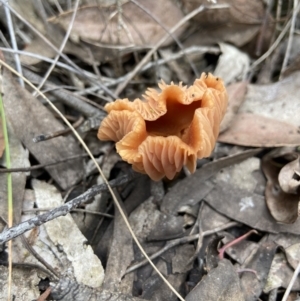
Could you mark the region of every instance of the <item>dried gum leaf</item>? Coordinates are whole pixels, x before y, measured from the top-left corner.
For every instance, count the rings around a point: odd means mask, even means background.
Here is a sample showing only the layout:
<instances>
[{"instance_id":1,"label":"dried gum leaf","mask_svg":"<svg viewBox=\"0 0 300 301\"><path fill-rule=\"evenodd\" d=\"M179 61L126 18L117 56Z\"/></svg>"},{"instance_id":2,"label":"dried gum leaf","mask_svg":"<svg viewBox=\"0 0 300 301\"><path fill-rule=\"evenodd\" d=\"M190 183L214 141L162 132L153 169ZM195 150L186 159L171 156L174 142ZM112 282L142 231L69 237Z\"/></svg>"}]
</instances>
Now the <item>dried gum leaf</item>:
<instances>
[{"instance_id":1,"label":"dried gum leaf","mask_svg":"<svg viewBox=\"0 0 300 301\"><path fill-rule=\"evenodd\" d=\"M232 122L230 128L224 132L219 136L218 141L225 143L240 145L244 146L261 147L296 146L300 144L300 134L299 129L291 124L255 114L243 113L239 113Z\"/></svg>"}]
</instances>

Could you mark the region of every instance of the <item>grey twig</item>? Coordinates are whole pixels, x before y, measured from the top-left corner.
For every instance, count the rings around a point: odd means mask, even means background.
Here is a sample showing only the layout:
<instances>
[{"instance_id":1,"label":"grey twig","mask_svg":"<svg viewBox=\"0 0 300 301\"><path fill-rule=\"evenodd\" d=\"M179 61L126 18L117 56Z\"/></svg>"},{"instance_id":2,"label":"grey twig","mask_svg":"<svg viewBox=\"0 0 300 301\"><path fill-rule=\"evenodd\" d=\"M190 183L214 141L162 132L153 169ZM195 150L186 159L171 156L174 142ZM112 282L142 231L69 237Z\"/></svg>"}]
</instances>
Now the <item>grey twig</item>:
<instances>
[{"instance_id":1,"label":"grey twig","mask_svg":"<svg viewBox=\"0 0 300 301\"><path fill-rule=\"evenodd\" d=\"M166 245L158 251L151 255L150 258L152 260L156 258L168 250L178 245L183 244L199 239L200 236L205 237L226 229L239 225L239 223L235 222L229 222L214 229L205 231L201 233L196 234L168 241ZM127 274L143 266L149 262L147 260L143 260L130 266L126 271L126 275Z\"/></svg>"},{"instance_id":2,"label":"grey twig","mask_svg":"<svg viewBox=\"0 0 300 301\"><path fill-rule=\"evenodd\" d=\"M74 11L66 33L64 38L59 49L59 52L57 53L53 63L51 65L44 77L40 83L38 87L39 91L45 83L47 79L53 70L58 60L61 55L64 48L69 38L75 19L77 13L80 0L77 0L75 3ZM36 96L38 94L35 92L32 94Z\"/></svg>"},{"instance_id":3,"label":"grey twig","mask_svg":"<svg viewBox=\"0 0 300 301\"><path fill-rule=\"evenodd\" d=\"M72 93L64 89L53 89L57 87L47 82L44 86L48 89L51 89L50 93L61 100L64 104L73 108L87 117L92 117L100 115L106 115L106 114L95 107L90 105L90 104L85 101L85 97ZM30 71L25 68L24 70L24 74L26 78L33 82L40 82L42 78L38 75Z\"/></svg>"},{"instance_id":4,"label":"grey twig","mask_svg":"<svg viewBox=\"0 0 300 301\"><path fill-rule=\"evenodd\" d=\"M79 283L75 280L73 276L65 276L60 279L57 284L54 282L50 283L51 290L51 294L52 298L56 300L73 301L83 301L81 300L90 301L95 301L93 300L102 301L147 301L144 299L123 294L119 292L112 292L102 289L97 289L89 287Z\"/></svg>"},{"instance_id":5,"label":"grey twig","mask_svg":"<svg viewBox=\"0 0 300 301\"><path fill-rule=\"evenodd\" d=\"M15 37L15 32L13 27L13 23L11 18L11 14L9 9L7 5L8 0L2 0L3 5L4 3L4 8L8 27L11 41L13 49L15 50L19 50L18 49L17 43ZM14 55L16 67L17 71L22 75L22 67L20 61L19 55L16 52ZM24 87L24 82L22 78L20 77L19 76L19 81L21 86Z\"/></svg>"},{"instance_id":6,"label":"grey twig","mask_svg":"<svg viewBox=\"0 0 300 301\"><path fill-rule=\"evenodd\" d=\"M249 68L252 69L253 69L260 64L268 57L269 57L271 53L275 50L280 43L281 41L284 37L291 25L292 19L290 19L286 24L285 26L275 41L263 55L255 61L253 62L251 67ZM297 15L300 9L300 4L298 4L294 12Z\"/></svg>"},{"instance_id":7,"label":"grey twig","mask_svg":"<svg viewBox=\"0 0 300 301\"><path fill-rule=\"evenodd\" d=\"M290 281L288 286L282 299L282 301L287 301L293 286L299 274L300 270L300 262L299 262Z\"/></svg>"},{"instance_id":8,"label":"grey twig","mask_svg":"<svg viewBox=\"0 0 300 301\"><path fill-rule=\"evenodd\" d=\"M108 189L106 184L102 184L100 185L96 185L92 187L85 192L67 203L50 211L32 218L8 229L0 233L0 245L23 234L28 231L60 216L64 216L72 210L80 205L84 204L93 197L103 191L109 190ZM132 179L137 176L137 173L130 171L125 175L109 182L111 187L114 187L122 185L126 183Z\"/></svg>"},{"instance_id":9,"label":"grey twig","mask_svg":"<svg viewBox=\"0 0 300 301\"><path fill-rule=\"evenodd\" d=\"M295 29L296 20L298 12L297 9L298 4L298 0L294 0L293 2L294 4L292 17L291 22L290 31L287 46L286 51L283 62L281 70L279 79L282 79L282 76L287 67L290 56L292 46L293 42L294 33Z\"/></svg>"}]
</instances>

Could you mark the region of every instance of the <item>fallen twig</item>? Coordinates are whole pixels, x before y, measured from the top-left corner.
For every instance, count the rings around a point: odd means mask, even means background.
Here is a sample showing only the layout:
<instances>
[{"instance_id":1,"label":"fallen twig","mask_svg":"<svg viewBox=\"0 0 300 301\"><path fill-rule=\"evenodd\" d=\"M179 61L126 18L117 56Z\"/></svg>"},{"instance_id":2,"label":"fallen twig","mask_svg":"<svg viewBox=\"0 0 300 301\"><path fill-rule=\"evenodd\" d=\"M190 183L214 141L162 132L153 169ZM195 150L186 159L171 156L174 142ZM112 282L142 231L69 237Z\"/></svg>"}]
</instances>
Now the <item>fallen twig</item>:
<instances>
[{"instance_id":1,"label":"fallen twig","mask_svg":"<svg viewBox=\"0 0 300 301\"><path fill-rule=\"evenodd\" d=\"M28 231L60 216L64 216L72 210L77 207L85 203L93 197L103 191L109 190L108 189L106 184L99 185L95 185L82 194L65 204L61 206L23 222L4 231L0 235L0 245L10 240L15 238ZM136 177L138 174L132 171L123 176L109 182L110 186L113 187L119 186L124 184Z\"/></svg>"}]
</instances>

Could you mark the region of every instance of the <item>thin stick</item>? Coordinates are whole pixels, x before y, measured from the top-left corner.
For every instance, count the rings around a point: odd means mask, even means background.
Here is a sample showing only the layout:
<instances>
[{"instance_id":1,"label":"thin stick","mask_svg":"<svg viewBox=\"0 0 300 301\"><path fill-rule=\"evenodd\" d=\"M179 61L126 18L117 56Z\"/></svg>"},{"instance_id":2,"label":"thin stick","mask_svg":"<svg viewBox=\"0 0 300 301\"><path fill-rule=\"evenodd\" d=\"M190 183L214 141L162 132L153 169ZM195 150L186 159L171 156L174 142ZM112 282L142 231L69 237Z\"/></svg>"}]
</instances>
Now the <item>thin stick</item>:
<instances>
[{"instance_id":1,"label":"thin stick","mask_svg":"<svg viewBox=\"0 0 300 301\"><path fill-rule=\"evenodd\" d=\"M69 38L75 19L77 13L80 0L76 0L74 9L71 20L69 24L68 29L65 35L58 52L53 62L48 70L45 75L41 82L37 88L39 90L41 89L47 80L54 68L57 62L60 57L63 50ZM37 92L36 91L32 94L35 96L36 96Z\"/></svg>"},{"instance_id":2,"label":"thin stick","mask_svg":"<svg viewBox=\"0 0 300 301\"><path fill-rule=\"evenodd\" d=\"M72 160L78 159L79 158L88 156L88 154L78 154L80 155L76 155L66 158L62 159L56 162L49 163L43 164L37 164L29 167L25 167L7 168L0 168L0 175L1 173L24 172L28 172L46 167L55 165L66 162Z\"/></svg>"},{"instance_id":3,"label":"thin stick","mask_svg":"<svg viewBox=\"0 0 300 301\"><path fill-rule=\"evenodd\" d=\"M7 5L4 5L5 14L7 19L7 23L9 31L9 32L13 50L18 50L18 48L15 36L15 32L13 27L13 23L11 18L11 14L9 9ZM19 55L16 52L14 55L16 67L17 71L22 75L22 67L20 61ZM21 86L24 87L24 82L22 78L23 77L20 77L18 78ZM8 4L8 0L2 0L2 3L6 2L6 4Z\"/></svg>"},{"instance_id":4,"label":"thin stick","mask_svg":"<svg viewBox=\"0 0 300 301\"><path fill-rule=\"evenodd\" d=\"M297 12L298 0L294 0L293 5L293 11L290 29L288 42L284 58L282 65L281 71L280 73L279 80L282 79L282 76L284 72L286 69L290 55L291 50L292 46L294 33L296 20L297 16Z\"/></svg>"},{"instance_id":5,"label":"thin stick","mask_svg":"<svg viewBox=\"0 0 300 301\"><path fill-rule=\"evenodd\" d=\"M231 247L245 239L253 233L258 234L258 232L254 229L252 229L245 234L231 241L225 245L221 248L219 250L219 259L224 259L224 254L227 249Z\"/></svg>"},{"instance_id":6,"label":"thin stick","mask_svg":"<svg viewBox=\"0 0 300 301\"><path fill-rule=\"evenodd\" d=\"M59 279L61 275L44 259L38 252L36 252L32 245L28 242L27 238L23 235L20 235L20 237L24 247L26 248L31 255L35 257L36 261L37 260L43 265L54 275L56 279Z\"/></svg>"},{"instance_id":7,"label":"thin stick","mask_svg":"<svg viewBox=\"0 0 300 301\"><path fill-rule=\"evenodd\" d=\"M61 130L48 134L41 134L33 138L33 142L37 143L40 142L52 139L56 137L65 135L71 133L71 129L67 128L62 130ZM73 125L74 128L78 128L84 121L84 119L81 115L79 118Z\"/></svg>"},{"instance_id":8,"label":"thin stick","mask_svg":"<svg viewBox=\"0 0 300 301\"><path fill-rule=\"evenodd\" d=\"M291 290L297 278L300 271L300 260L299 262L296 269L295 270L293 275L288 286L282 299L282 301L287 301L288 298Z\"/></svg>"},{"instance_id":9,"label":"thin stick","mask_svg":"<svg viewBox=\"0 0 300 301\"><path fill-rule=\"evenodd\" d=\"M33 57L45 62L50 63L54 63L54 60L50 58L34 53L21 50L16 50L8 48L0 47L0 49L1 51L10 53L24 55L24 56ZM94 74L84 70L81 70L81 71L70 66L62 62L59 61L55 64L58 66L74 73L80 75L84 74L86 76L85 77L95 80L99 79ZM108 78L104 77L103 80L108 80ZM98 88L99 90L99 85Z\"/></svg>"},{"instance_id":10,"label":"thin stick","mask_svg":"<svg viewBox=\"0 0 300 301\"><path fill-rule=\"evenodd\" d=\"M10 148L9 141L7 124L3 101L2 96L2 88L0 85L0 110L2 122L2 128L5 146L5 157L6 167L11 168ZM12 228L13 222L13 206L12 183L12 174L8 172L7 177L7 192L8 214L8 226ZM7 290L8 296L8 300L11 300L12 294L11 295L12 283L12 243L11 240L8 244L8 292ZM2 72L1 64L0 66L0 77L2 77L1 70Z\"/></svg>"},{"instance_id":11,"label":"thin stick","mask_svg":"<svg viewBox=\"0 0 300 301\"><path fill-rule=\"evenodd\" d=\"M291 18L287 23L286 25L275 41L269 49L258 59L251 65L250 69L252 69L259 65L261 63L275 50L283 38L288 30L291 24ZM298 14L300 7L299 3L296 9L296 14Z\"/></svg>"},{"instance_id":12,"label":"thin stick","mask_svg":"<svg viewBox=\"0 0 300 301\"><path fill-rule=\"evenodd\" d=\"M156 258L168 250L180 244L182 244L190 242L196 240L200 238L201 234L202 238L213 234L218 232L219 231L227 229L239 225L239 223L235 222L229 222L214 229L205 231L200 234L200 233L172 240L167 242L167 244L161 249L150 256L152 260ZM135 264L134 264L126 270L126 274L127 274L148 263L147 259L140 262Z\"/></svg>"},{"instance_id":13,"label":"thin stick","mask_svg":"<svg viewBox=\"0 0 300 301\"><path fill-rule=\"evenodd\" d=\"M96 185L87 190L87 191L68 202L45 213L41 214L9 228L0 233L0 245L23 234L34 228L39 226L60 216L64 216L71 211L81 205L85 203L98 194L103 191L107 191L108 189L106 184L102 184L100 185ZM130 173L126 175L111 181L110 183L111 187L115 187L126 183L137 175L133 173Z\"/></svg>"}]
</instances>

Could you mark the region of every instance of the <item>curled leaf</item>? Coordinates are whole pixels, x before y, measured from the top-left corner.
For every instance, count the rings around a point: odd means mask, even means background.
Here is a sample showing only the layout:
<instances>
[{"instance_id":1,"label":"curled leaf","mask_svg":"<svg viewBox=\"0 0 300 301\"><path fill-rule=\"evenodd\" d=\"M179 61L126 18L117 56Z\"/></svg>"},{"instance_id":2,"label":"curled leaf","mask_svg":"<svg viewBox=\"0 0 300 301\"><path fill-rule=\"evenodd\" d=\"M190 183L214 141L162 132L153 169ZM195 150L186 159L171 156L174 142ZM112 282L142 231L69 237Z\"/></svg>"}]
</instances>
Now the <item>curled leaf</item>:
<instances>
[{"instance_id":1,"label":"curled leaf","mask_svg":"<svg viewBox=\"0 0 300 301\"><path fill-rule=\"evenodd\" d=\"M296 194L300 192L300 159L299 155L297 155L297 159L285 165L281 170L278 177L279 183L281 187L284 192L289 193Z\"/></svg>"},{"instance_id":2,"label":"curled leaf","mask_svg":"<svg viewBox=\"0 0 300 301\"><path fill-rule=\"evenodd\" d=\"M299 194L287 193L282 187L279 181L279 175L281 171L284 167L286 163L290 164L291 153L286 153L279 155L276 149L277 154L272 152L264 157L262 161L262 168L265 175L267 179L266 189L265 191L266 203L268 207L271 214L277 222L291 224L289 223L293 223L297 220L299 213L299 204L300 198ZM280 179L287 178L287 172L284 172ZM286 189L289 185L287 179L284 179Z\"/></svg>"}]
</instances>

